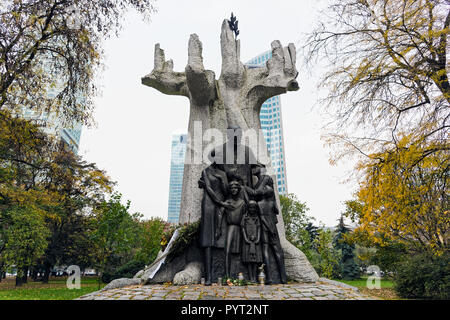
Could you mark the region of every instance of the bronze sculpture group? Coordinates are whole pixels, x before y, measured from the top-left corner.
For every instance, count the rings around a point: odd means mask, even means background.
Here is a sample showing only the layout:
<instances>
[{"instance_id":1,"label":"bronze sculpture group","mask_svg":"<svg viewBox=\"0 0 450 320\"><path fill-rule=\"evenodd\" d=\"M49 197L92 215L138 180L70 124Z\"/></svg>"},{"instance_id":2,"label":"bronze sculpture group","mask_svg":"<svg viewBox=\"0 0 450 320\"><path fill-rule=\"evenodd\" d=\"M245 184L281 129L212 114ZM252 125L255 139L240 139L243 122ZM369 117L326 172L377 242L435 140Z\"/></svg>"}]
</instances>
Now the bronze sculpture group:
<instances>
[{"instance_id":1,"label":"bronze sculpture group","mask_svg":"<svg viewBox=\"0 0 450 320\"><path fill-rule=\"evenodd\" d=\"M257 267L264 262L266 273L266 283L272 283L273 279L270 256L272 252L281 283L287 283L283 254L276 225L278 210L276 202L273 181L271 177L265 174L265 166L255 161L252 151L248 147L241 145L239 135L240 129L232 127L233 137L221 147L213 150L210 155L212 164L203 170L199 183L199 187L204 189L200 229L200 245L203 249L204 255L205 285L212 284L213 263L212 250L216 248L222 249L225 257L225 278L231 278L231 271L232 255L238 255L238 261L247 266L248 281L256 282ZM245 161L238 162L238 151L242 151L245 156ZM227 155L232 155L233 159L227 159Z\"/></svg>"}]
</instances>

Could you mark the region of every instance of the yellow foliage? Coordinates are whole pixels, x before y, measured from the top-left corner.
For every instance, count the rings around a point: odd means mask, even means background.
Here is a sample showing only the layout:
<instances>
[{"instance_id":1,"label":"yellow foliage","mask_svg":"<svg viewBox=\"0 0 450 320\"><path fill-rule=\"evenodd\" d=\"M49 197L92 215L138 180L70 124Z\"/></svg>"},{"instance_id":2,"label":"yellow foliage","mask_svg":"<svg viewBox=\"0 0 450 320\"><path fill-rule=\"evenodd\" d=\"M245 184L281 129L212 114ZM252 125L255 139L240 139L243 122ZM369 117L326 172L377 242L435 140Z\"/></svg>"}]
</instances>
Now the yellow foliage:
<instances>
[{"instance_id":1,"label":"yellow foliage","mask_svg":"<svg viewBox=\"0 0 450 320\"><path fill-rule=\"evenodd\" d=\"M411 144L411 136L405 136L398 142L398 149L372 155L371 160L360 163L358 168L363 174L364 178L357 193L358 200L363 203L359 231L367 232L375 243L381 244L385 241L393 240L421 246L438 254L448 249L450 218L449 212L448 189L449 180L448 173L448 151L444 150L436 152L422 159L424 153L429 148L434 146Z\"/></svg>"}]
</instances>

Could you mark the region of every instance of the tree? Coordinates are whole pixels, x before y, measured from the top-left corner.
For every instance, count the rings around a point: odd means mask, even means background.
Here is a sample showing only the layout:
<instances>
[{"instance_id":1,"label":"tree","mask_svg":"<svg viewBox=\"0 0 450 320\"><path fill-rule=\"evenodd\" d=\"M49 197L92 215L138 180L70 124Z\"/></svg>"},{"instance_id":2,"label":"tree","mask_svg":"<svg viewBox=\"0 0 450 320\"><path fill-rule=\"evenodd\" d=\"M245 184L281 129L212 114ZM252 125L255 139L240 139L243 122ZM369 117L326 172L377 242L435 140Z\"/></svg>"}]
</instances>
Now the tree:
<instances>
[{"instance_id":1,"label":"tree","mask_svg":"<svg viewBox=\"0 0 450 320\"><path fill-rule=\"evenodd\" d=\"M338 275L339 269L340 252L336 250L333 246L332 240L333 240L332 232L322 227L319 231L315 246L316 246L318 255L313 263L314 267L321 277L331 278Z\"/></svg>"},{"instance_id":2,"label":"tree","mask_svg":"<svg viewBox=\"0 0 450 320\"><path fill-rule=\"evenodd\" d=\"M285 196L280 195L280 201L282 214L285 226L287 240L293 244L303 252L311 263L314 268L319 275L330 278L338 274L338 268L340 256L340 252L333 247L333 241L332 232L324 227L317 227L313 225L314 218L306 215L306 213L309 209L305 203L300 202L295 194L289 194Z\"/></svg>"},{"instance_id":3,"label":"tree","mask_svg":"<svg viewBox=\"0 0 450 320\"><path fill-rule=\"evenodd\" d=\"M450 3L446 0L334 0L322 16L322 20L317 28L309 36L305 46L307 62L315 62L317 57L326 62L329 72L322 78L321 85L330 89L325 99L335 115L337 128L333 129L329 141L338 146L343 145L336 154L335 159L352 152L359 152L364 155L396 148L403 134L410 135L412 143L424 146L418 162L435 152L442 150L449 150L448 135L450 112L450 86L448 78L447 42L450 20ZM365 133L358 137L357 131Z\"/></svg>"},{"instance_id":4,"label":"tree","mask_svg":"<svg viewBox=\"0 0 450 320\"><path fill-rule=\"evenodd\" d=\"M305 203L300 202L295 194L289 194L285 196L280 195L280 203L285 229L286 239L302 251L310 261L312 259L313 251L315 248L315 237L317 237L317 228L313 226L312 222L314 218L307 216L306 213L309 209Z\"/></svg>"},{"instance_id":5,"label":"tree","mask_svg":"<svg viewBox=\"0 0 450 320\"><path fill-rule=\"evenodd\" d=\"M286 236L289 241L294 243L298 241L298 236L301 231L305 229L310 221L314 219L305 215L309 209L305 203L300 202L295 194L289 194L285 196L280 195L280 203L282 215L286 230Z\"/></svg>"},{"instance_id":6,"label":"tree","mask_svg":"<svg viewBox=\"0 0 450 320\"><path fill-rule=\"evenodd\" d=\"M313 248L315 248L315 242L319 235L319 228L313 225L312 222L308 222L307 226L306 224L305 230L308 232L310 243L311 243Z\"/></svg>"},{"instance_id":7,"label":"tree","mask_svg":"<svg viewBox=\"0 0 450 320\"><path fill-rule=\"evenodd\" d=\"M355 251L359 267L365 270L369 265L376 265L387 274L392 274L396 272L401 261L403 261L409 254L406 245L397 240L389 239L382 234L377 234L377 241L369 232L359 227L345 237L348 242L355 245ZM346 210L343 215L346 217L359 224L360 218L363 214L364 208L364 204L356 200L350 200L345 202L346 206Z\"/></svg>"},{"instance_id":8,"label":"tree","mask_svg":"<svg viewBox=\"0 0 450 320\"><path fill-rule=\"evenodd\" d=\"M140 228L141 230L139 244L139 249L136 255L136 259L144 264L144 265L149 264L154 261L158 253L161 249L161 239L163 235L166 224L164 221L159 218L154 218L147 220L140 222Z\"/></svg>"},{"instance_id":9,"label":"tree","mask_svg":"<svg viewBox=\"0 0 450 320\"><path fill-rule=\"evenodd\" d=\"M378 158L383 161L372 160L362 163L359 168L364 176L357 193L358 201L362 204L359 216L359 230L365 232L377 243L381 245L391 242L398 242L408 247L409 251L427 251L439 255L449 249L450 212L448 194L449 173L448 154L443 151L432 153L425 159L412 167L417 155L423 154L423 149L412 146L404 147L408 142L408 137L404 137L399 143L399 149L373 155L373 159Z\"/></svg>"},{"instance_id":10,"label":"tree","mask_svg":"<svg viewBox=\"0 0 450 320\"><path fill-rule=\"evenodd\" d=\"M112 270L123 265L125 261L131 260L134 256L136 252L132 249L136 249L139 238L139 227L138 222L141 217L139 213L129 214L130 201L125 206L121 202L122 195L118 193L114 193L109 201L104 201L95 211L95 229L92 236L96 246L96 266L102 275L107 269Z\"/></svg>"},{"instance_id":11,"label":"tree","mask_svg":"<svg viewBox=\"0 0 450 320\"><path fill-rule=\"evenodd\" d=\"M5 209L12 205L19 205L35 203L46 204L52 203L52 198L38 182L40 178L48 170L49 159L48 155L53 153L57 147L56 143L37 126L30 121L18 118L7 111L0 111L0 208Z\"/></svg>"},{"instance_id":12,"label":"tree","mask_svg":"<svg viewBox=\"0 0 450 320\"><path fill-rule=\"evenodd\" d=\"M52 215L47 219L52 233L49 245L43 263L46 267L46 279L51 267L56 264L73 263L80 265L93 261L92 251L83 251L82 248L92 246L90 235L94 227L92 220L88 215L105 200L105 195L111 192L114 185L104 171L98 169L95 164L86 162L72 152L61 149L51 155L52 163L46 176L41 182L50 193L58 195L58 204L52 207Z\"/></svg>"},{"instance_id":13,"label":"tree","mask_svg":"<svg viewBox=\"0 0 450 320\"><path fill-rule=\"evenodd\" d=\"M380 247L384 243L399 243L417 251L432 251L437 255L448 249L449 212L448 205L448 166L450 147L448 137L450 110L450 87L448 77L448 40L450 17L450 2L443 0L401 0L397 1L381 0L335 0L328 8L320 25L310 36L305 48L309 62L319 57L328 62L329 72L323 77L322 85L330 89L326 99L335 114L335 122L339 127L339 134L331 133L329 142L338 148L333 160L338 160L346 155L358 153L361 160L356 168L360 186L356 199L362 204L359 230L366 232ZM360 137L354 132L364 132Z\"/></svg>"},{"instance_id":14,"label":"tree","mask_svg":"<svg viewBox=\"0 0 450 320\"><path fill-rule=\"evenodd\" d=\"M8 227L5 232L5 243L4 258L8 266L15 265L17 269L16 285L21 285L30 267L43 255L48 244L47 239L49 232L44 220L43 214L35 209L24 207L16 207L6 213L7 217L2 217L9 222Z\"/></svg>"},{"instance_id":15,"label":"tree","mask_svg":"<svg viewBox=\"0 0 450 320\"><path fill-rule=\"evenodd\" d=\"M29 121L15 117L8 110L0 111L0 262L1 268L0 273L4 272L8 264L5 257L9 240L16 241L7 235L13 221L20 221L20 216L15 217L15 213L24 215L21 210L27 210L34 213L39 212L42 218L51 214L43 207L51 207L57 204L57 197L46 189L39 182L46 170L48 162L48 154L52 153L56 147L51 138L45 135L40 128ZM20 285L22 280L26 281L26 273L21 269L20 273L25 273L24 279L18 280L17 284ZM16 256L10 259L16 260ZM28 265L21 268L31 267Z\"/></svg>"},{"instance_id":16,"label":"tree","mask_svg":"<svg viewBox=\"0 0 450 320\"><path fill-rule=\"evenodd\" d=\"M163 248L161 241L167 223L159 218L153 218L148 220L136 221L137 223L135 233L136 239L130 247L131 249L126 252L114 251L111 255L114 259L107 259L107 265L102 275L101 280L106 283L119 278L131 278L139 271L143 269L148 265L155 260L159 251L164 249Z\"/></svg>"},{"instance_id":17,"label":"tree","mask_svg":"<svg viewBox=\"0 0 450 320\"><path fill-rule=\"evenodd\" d=\"M45 270L44 281L47 281L52 267L57 263L63 263L76 260L77 264L88 261L89 251L83 251L82 247L93 247L88 243L89 223L88 212L99 205L104 199L105 194L111 192L114 184L107 176L105 172L97 168L95 164L86 162L42 131L40 127L28 120L21 119L5 110L0 112L5 116L0 118L0 209L6 211L16 207L26 207L41 212L50 231L49 244L40 262ZM8 223L0 223L0 238L8 227ZM0 245L0 256L2 250Z\"/></svg>"},{"instance_id":18,"label":"tree","mask_svg":"<svg viewBox=\"0 0 450 320\"><path fill-rule=\"evenodd\" d=\"M80 0L3 0L0 7L0 110L8 109L18 111L24 106L39 112L53 111L67 119L88 123L93 107L93 98L98 90L93 81L94 75L101 66L102 51L101 40L117 32L120 28L122 18L127 9L132 8L147 16L154 10L151 0L114 0L102 1ZM54 97L46 93L56 89Z\"/></svg>"},{"instance_id":19,"label":"tree","mask_svg":"<svg viewBox=\"0 0 450 320\"><path fill-rule=\"evenodd\" d=\"M355 246L346 239L346 236L350 233L350 229L345 226L343 216L341 215L338 226L337 227L335 236L333 240L333 245L335 249L340 250L341 254L340 264L340 268L339 272L341 278L350 280L354 279L359 278L360 273L359 268L355 261Z\"/></svg>"}]
</instances>

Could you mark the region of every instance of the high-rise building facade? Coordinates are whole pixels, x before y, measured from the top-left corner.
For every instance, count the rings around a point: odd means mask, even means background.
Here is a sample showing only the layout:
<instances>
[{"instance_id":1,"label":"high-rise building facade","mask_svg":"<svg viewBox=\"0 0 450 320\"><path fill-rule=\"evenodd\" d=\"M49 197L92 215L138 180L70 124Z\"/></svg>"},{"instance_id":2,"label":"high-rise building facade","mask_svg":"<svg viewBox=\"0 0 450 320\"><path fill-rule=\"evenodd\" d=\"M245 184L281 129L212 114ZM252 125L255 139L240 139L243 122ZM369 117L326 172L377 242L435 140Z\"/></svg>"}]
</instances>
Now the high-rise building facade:
<instances>
[{"instance_id":1,"label":"high-rise building facade","mask_svg":"<svg viewBox=\"0 0 450 320\"><path fill-rule=\"evenodd\" d=\"M169 186L169 193L168 216L168 222L173 223L178 223L180 211L181 196L182 190L183 178L185 155L186 150L187 134L175 134L172 136L171 157L170 177Z\"/></svg>"},{"instance_id":2,"label":"high-rise building facade","mask_svg":"<svg viewBox=\"0 0 450 320\"><path fill-rule=\"evenodd\" d=\"M261 126L271 159L274 172L276 178L276 182L279 194L284 195L288 193L286 167L284 147L284 142L281 105L280 96L274 96L264 102L261 108L260 117ZM267 51L257 56L246 63L246 66L250 68L256 68L264 66L271 57L273 52Z\"/></svg>"},{"instance_id":3,"label":"high-rise building facade","mask_svg":"<svg viewBox=\"0 0 450 320\"><path fill-rule=\"evenodd\" d=\"M47 134L55 136L58 138L69 148L77 155L78 151L81 135L82 127L81 123L73 122L69 125L66 124L64 125L59 117L55 114L44 112L39 113L35 111L27 109L25 106L22 110L22 116L26 119L34 120L37 123L42 126L44 130ZM49 98L54 98L56 94L56 89L50 89L47 93Z\"/></svg>"}]
</instances>

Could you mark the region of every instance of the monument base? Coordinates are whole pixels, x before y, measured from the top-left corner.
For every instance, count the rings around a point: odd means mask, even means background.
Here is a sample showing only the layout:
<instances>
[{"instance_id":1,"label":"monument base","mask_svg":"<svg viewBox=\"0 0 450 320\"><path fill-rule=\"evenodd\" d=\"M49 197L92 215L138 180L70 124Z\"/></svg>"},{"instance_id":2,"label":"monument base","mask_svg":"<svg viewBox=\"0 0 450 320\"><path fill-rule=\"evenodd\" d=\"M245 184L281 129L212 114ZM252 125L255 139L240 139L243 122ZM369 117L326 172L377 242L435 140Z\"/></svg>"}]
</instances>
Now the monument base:
<instances>
[{"instance_id":1,"label":"monument base","mask_svg":"<svg viewBox=\"0 0 450 320\"><path fill-rule=\"evenodd\" d=\"M192 244L185 252L169 261L162 264L159 270L152 276L154 272L154 268L148 268L141 271L134 278L140 278L143 284L159 284L169 282L179 285L198 284L204 275L203 264L203 253L201 248L196 244ZM314 282L318 281L319 277L314 269L310 264L305 255L298 249L287 241L282 241L283 251L284 251L286 272L289 281L304 282ZM217 283L219 277L225 278L225 257L222 248L213 248L212 252L213 262L212 282ZM249 279L247 266L240 261L239 254L233 254L231 258L231 278L238 278L238 273L242 272L245 279ZM270 254L270 267L269 271L271 275L273 284L280 283L280 278L274 257L272 251Z\"/></svg>"}]
</instances>

